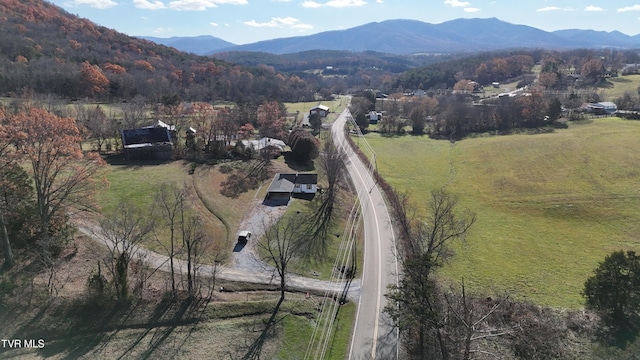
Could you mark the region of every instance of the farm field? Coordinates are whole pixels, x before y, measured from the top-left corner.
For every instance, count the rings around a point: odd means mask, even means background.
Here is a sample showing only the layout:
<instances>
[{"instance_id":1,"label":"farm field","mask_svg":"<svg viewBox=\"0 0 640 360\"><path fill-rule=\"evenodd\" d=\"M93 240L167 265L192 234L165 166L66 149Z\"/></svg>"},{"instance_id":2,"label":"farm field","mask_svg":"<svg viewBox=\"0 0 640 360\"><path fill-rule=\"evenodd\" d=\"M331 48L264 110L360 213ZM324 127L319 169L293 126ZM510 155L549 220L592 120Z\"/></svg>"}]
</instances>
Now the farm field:
<instances>
[{"instance_id":1,"label":"farm field","mask_svg":"<svg viewBox=\"0 0 640 360\"><path fill-rule=\"evenodd\" d=\"M607 79L615 86L604 90L604 96L606 101L612 101L619 97L621 97L627 92L633 95L638 95L638 86L640 86L640 75L629 75L612 78Z\"/></svg>"},{"instance_id":2,"label":"farm field","mask_svg":"<svg viewBox=\"0 0 640 360\"><path fill-rule=\"evenodd\" d=\"M584 303L580 293L586 279L606 254L619 249L637 249L640 245L640 148L640 122L607 118L571 124L568 129L546 134L483 137L455 142L432 140L425 136L383 137L377 134L368 134L367 139L376 152L378 172L396 189L409 192L411 200L419 212L424 212L430 190L445 186L448 191L458 196L460 207L477 212L477 221L471 230L466 243L455 245L456 256L442 271L450 281L459 283L463 277L468 289L490 293L507 293L516 298L556 307L580 308Z\"/></svg>"}]
</instances>

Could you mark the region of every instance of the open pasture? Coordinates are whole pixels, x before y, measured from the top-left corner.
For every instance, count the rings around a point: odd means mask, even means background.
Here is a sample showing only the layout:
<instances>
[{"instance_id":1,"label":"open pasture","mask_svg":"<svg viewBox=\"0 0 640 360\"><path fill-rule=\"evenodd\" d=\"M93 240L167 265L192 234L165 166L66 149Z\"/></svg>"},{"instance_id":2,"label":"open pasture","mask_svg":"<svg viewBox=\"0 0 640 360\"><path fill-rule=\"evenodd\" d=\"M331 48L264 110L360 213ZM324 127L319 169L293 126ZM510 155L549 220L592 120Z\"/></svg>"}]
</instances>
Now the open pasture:
<instances>
[{"instance_id":1,"label":"open pasture","mask_svg":"<svg viewBox=\"0 0 640 360\"><path fill-rule=\"evenodd\" d=\"M629 75L611 78L607 80L613 84L613 87L604 89L604 97L606 101L614 101L616 98L621 97L626 93L629 93L636 97L638 93L638 88L640 85L640 75L635 74L633 75Z\"/></svg>"},{"instance_id":2,"label":"open pasture","mask_svg":"<svg viewBox=\"0 0 640 360\"><path fill-rule=\"evenodd\" d=\"M471 230L466 243L455 245L456 255L443 271L447 278L458 284L463 277L468 289L490 293L509 293L515 298L529 300L545 305L576 308L584 304L580 294L585 280L606 254L619 249L640 250L640 122L608 118L569 125L569 129L546 134L483 137L455 142L431 140L427 137L409 136L386 138L374 133L366 136L377 155L377 167L382 176L398 190L407 191L419 214L424 213L430 190L444 186L459 198L460 208L467 208L477 213L477 221Z\"/></svg>"}]
</instances>

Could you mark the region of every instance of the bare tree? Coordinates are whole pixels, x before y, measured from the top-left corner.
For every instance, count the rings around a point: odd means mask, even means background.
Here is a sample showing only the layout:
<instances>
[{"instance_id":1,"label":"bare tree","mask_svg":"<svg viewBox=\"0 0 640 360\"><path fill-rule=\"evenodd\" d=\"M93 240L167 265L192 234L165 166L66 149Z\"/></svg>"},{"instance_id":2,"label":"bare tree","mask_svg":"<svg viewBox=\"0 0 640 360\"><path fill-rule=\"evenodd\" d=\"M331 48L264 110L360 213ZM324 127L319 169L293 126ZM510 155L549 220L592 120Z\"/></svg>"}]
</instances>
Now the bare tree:
<instances>
[{"instance_id":1,"label":"bare tree","mask_svg":"<svg viewBox=\"0 0 640 360\"><path fill-rule=\"evenodd\" d=\"M183 237L183 244L186 252L187 268L187 290L189 297L194 297L198 290L196 286L198 283L198 277L199 270L209 239L202 226L202 221L200 217L196 215L189 215L186 220L182 211L181 218L181 225ZM213 266L217 269L217 263Z\"/></svg>"},{"instance_id":2,"label":"bare tree","mask_svg":"<svg viewBox=\"0 0 640 360\"><path fill-rule=\"evenodd\" d=\"M155 196L155 205L159 210L160 222L164 224L169 230L169 243L167 247L162 241L158 241L165 249L169 258L171 289L174 296L177 295L175 275L175 259L177 243L177 236L176 232L180 222L179 216L183 216L184 212L186 197L186 185L179 189L176 185L161 184L158 189ZM155 238L158 238L157 233Z\"/></svg>"},{"instance_id":3,"label":"bare tree","mask_svg":"<svg viewBox=\"0 0 640 360\"><path fill-rule=\"evenodd\" d=\"M464 239L468 230L475 221L475 215L467 211L458 214L456 198L441 190L436 190L431 192L431 198L427 207L428 214L424 220L411 227L409 234L410 238L405 242L406 254L401 261L403 275L398 285L391 286L386 296L391 300L385 310L391 317L399 328L408 346L409 353L417 359L425 359L437 357L444 359L450 358L442 314L446 311L445 301L440 295L438 284L432 276L434 269L442 265L447 257L451 255L449 248L451 242ZM406 213L406 211L396 211L396 214ZM412 224L405 219L404 223Z\"/></svg>"},{"instance_id":4,"label":"bare tree","mask_svg":"<svg viewBox=\"0 0 640 360\"><path fill-rule=\"evenodd\" d=\"M281 218L270 226L265 221L264 226L267 230L263 238L258 245L268 256L274 267L274 273L277 273L279 278L280 297L264 329L259 337L252 343L243 359L259 359L262 349L264 343L271 327L275 322L280 307L285 299L287 278L287 270L290 262L299 255L301 247L302 227L301 220L295 217L289 217L287 218Z\"/></svg>"},{"instance_id":5,"label":"bare tree","mask_svg":"<svg viewBox=\"0 0 640 360\"><path fill-rule=\"evenodd\" d=\"M288 267L292 260L300 254L303 235L302 219L292 216L278 219L275 223L269 226L265 223L266 232L263 239L257 244L268 256L274 266L274 273L277 273L280 281L280 301L283 301L285 297Z\"/></svg>"},{"instance_id":6,"label":"bare tree","mask_svg":"<svg viewBox=\"0 0 640 360\"><path fill-rule=\"evenodd\" d=\"M128 271L130 262L132 258L141 244L148 239L154 228L154 224L151 218L148 214L144 214L133 206L131 202L121 202L118 206L116 210L101 220L96 232L104 241L110 252L109 260L105 262L113 278L113 281L118 299L125 299L128 295Z\"/></svg>"},{"instance_id":7,"label":"bare tree","mask_svg":"<svg viewBox=\"0 0 640 360\"><path fill-rule=\"evenodd\" d=\"M122 104L121 108L122 118L122 126L126 129L131 129L139 127L148 116L147 115L148 109L144 102L144 98L140 96L136 96L132 101Z\"/></svg>"},{"instance_id":8,"label":"bare tree","mask_svg":"<svg viewBox=\"0 0 640 360\"><path fill-rule=\"evenodd\" d=\"M410 250L408 255L424 256L431 266L441 266L446 259L452 255L449 247L450 243L456 240L464 240L469 229L475 222L475 214L467 210L462 211L459 215L457 208L458 202L457 198L449 194L444 189L439 189L431 192L431 197L427 207L427 216L422 222L418 222L414 228L413 241L409 242Z\"/></svg>"},{"instance_id":9,"label":"bare tree","mask_svg":"<svg viewBox=\"0 0 640 360\"><path fill-rule=\"evenodd\" d=\"M474 299L468 296L463 279L461 283L461 288L460 292L456 291L452 288L450 292L444 294L447 310L442 320L445 325L449 328L447 332L450 337L454 337L453 342L458 345L454 352L462 353L462 360L471 360L472 354L479 351L472 348L473 343L479 340L494 338L512 333L512 328L502 326L496 327L489 324L488 318L497 313L499 309L509 298L508 296L502 297L494 301L492 298L489 304L481 304L484 306L478 306L474 303Z\"/></svg>"}]
</instances>

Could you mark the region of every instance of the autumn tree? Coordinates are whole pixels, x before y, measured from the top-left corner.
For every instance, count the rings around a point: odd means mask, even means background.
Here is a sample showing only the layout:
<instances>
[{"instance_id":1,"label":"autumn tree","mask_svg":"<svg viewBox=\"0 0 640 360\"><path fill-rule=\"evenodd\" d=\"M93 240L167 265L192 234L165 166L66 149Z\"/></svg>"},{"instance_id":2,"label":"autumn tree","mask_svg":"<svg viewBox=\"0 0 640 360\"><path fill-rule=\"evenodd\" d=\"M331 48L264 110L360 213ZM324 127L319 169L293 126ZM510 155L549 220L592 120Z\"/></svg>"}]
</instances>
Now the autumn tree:
<instances>
[{"instance_id":1,"label":"autumn tree","mask_svg":"<svg viewBox=\"0 0 640 360\"><path fill-rule=\"evenodd\" d=\"M281 103L274 101L269 102L264 102L257 110L257 123L260 134L265 137L269 137L284 140L288 137L285 129L286 123L286 111L284 107Z\"/></svg>"},{"instance_id":2,"label":"autumn tree","mask_svg":"<svg viewBox=\"0 0 640 360\"><path fill-rule=\"evenodd\" d=\"M581 76L585 79L590 83L594 84L600 81L600 80L604 74L605 69L601 61L597 59L593 59L586 61L583 65L581 69Z\"/></svg>"},{"instance_id":3,"label":"autumn tree","mask_svg":"<svg viewBox=\"0 0 640 360\"><path fill-rule=\"evenodd\" d=\"M109 81L100 68L96 65L92 65L86 61L81 64L80 79L80 84L82 89L82 93L88 97L95 97L104 94L107 90L109 85Z\"/></svg>"},{"instance_id":4,"label":"autumn tree","mask_svg":"<svg viewBox=\"0 0 640 360\"><path fill-rule=\"evenodd\" d=\"M96 153L83 153L80 146L82 139L74 119L67 117L59 117L39 108L32 108L18 114L12 120L14 131L11 135L19 152L27 161L30 167L37 204L37 211L39 219L40 245L43 251L53 253L60 250L60 239L51 238L56 225L73 211L94 209L96 204L92 201L92 197L99 183L97 179L105 163Z\"/></svg>"},{"instance_id":5,"label":"autumn tree","mask_svg":"<svg viewBox=\"0 0 640 360\"><path fill-rule=\"evenodd\" d=\"M293 159L301 163L308 163L319 156L319 142L309 131L302 129L294 129L290 134L287 142L291 149L291 154Z\"/></svg>"},{"instance_id":6,"label":"autumn tree","mask_svg":"<svg viewBox=\"0 0 640 360\"><path fill-rule=\"evenodd\" d=\"M463 80L460 80L455 84L453 88L455 91L464 92L472 92L474 89L474 84L471 80L465 79L461 79Z\"/></svg>"},{"instance_id":7,"label":"autumn tree","mask_svg":"<svg viewBox=\"0 0 640 360\"><path fill-rule=\"evenodd\" d=\"M558 77L557 73L553 72L541 72L538 78L538 83L543 86L547 89L551 89L555 87L558 81Z\"/></svg>"},{"instance_id":8,"label":"autumn tree","mask_svg":"<svg viewBox=\"0 0 640 360\"><path fill-rule=\"evenodd\" d=\"M211 141L215 141L217 130L217 113L213 105L203 102L193 103L188 111L188 115L193 122L196 130L194 148L197 149L207 150L207 152L211 152Z\"/></svg>"}]
</instances>

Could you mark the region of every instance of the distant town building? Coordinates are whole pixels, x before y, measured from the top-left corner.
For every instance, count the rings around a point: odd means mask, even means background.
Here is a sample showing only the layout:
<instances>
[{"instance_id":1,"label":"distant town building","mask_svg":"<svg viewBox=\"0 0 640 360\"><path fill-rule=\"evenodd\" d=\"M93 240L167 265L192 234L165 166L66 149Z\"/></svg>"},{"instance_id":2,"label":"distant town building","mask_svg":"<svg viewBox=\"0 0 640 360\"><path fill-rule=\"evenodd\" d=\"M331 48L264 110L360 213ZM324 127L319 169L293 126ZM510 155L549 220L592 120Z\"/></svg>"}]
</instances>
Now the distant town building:
<instances>
[{"instance_id":1,"label":"distant town building","mask_svg":"<svg viewBox=\"0 0 640 360\"><path fill-rule=\"evenodd\" d=\"M586 105L588 111L594 114L599 115L614 115L617 111L617 105L612 102L600 102L596 103L590 103Z\"/></svg>"}]
</instances>

